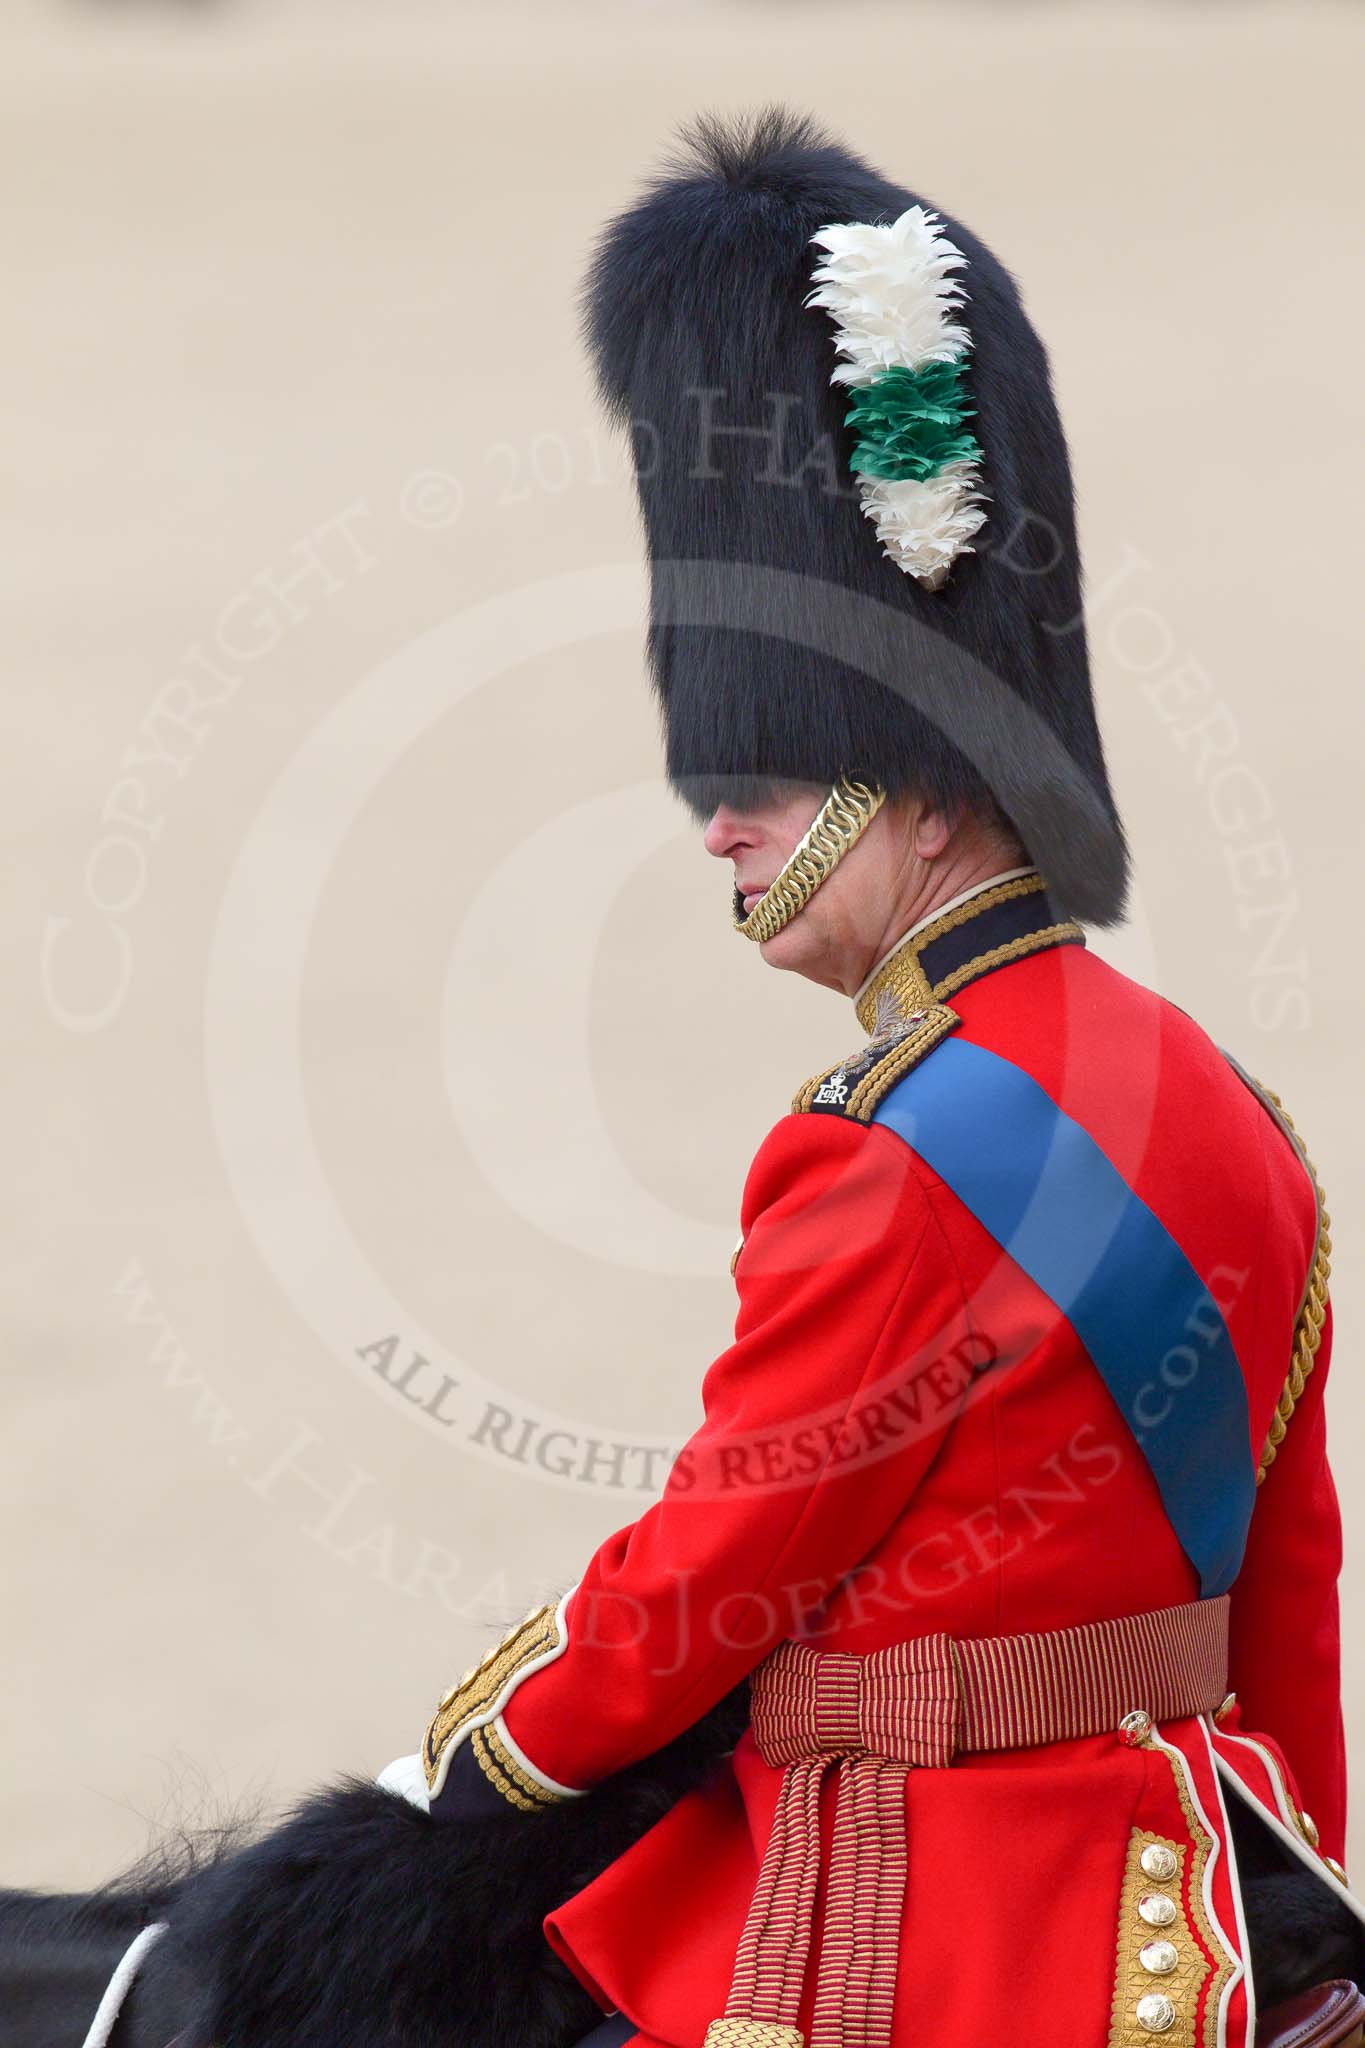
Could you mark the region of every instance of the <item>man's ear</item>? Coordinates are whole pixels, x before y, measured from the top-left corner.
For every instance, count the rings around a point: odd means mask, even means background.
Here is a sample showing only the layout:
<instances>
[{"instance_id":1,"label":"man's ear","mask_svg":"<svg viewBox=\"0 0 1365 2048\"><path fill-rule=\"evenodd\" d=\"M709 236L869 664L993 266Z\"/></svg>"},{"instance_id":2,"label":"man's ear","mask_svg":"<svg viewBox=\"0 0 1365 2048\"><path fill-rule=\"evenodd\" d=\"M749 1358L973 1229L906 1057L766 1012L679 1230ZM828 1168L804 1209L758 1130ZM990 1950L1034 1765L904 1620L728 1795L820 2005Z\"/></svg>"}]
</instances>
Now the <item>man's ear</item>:
<instances>
[{"instance_id":1,"label":"man's ear","mask_svg":"<svg viewBox=\"0 0 1365 2048\"><path fill-rule=\"evenodd\" d=\"M912 827L912 842L915 853L921 860L930 861L940 856L946 849L961 820L962 805L937 806L921 804L916 806L917 813Z\"/></svg>"}]
</instances>

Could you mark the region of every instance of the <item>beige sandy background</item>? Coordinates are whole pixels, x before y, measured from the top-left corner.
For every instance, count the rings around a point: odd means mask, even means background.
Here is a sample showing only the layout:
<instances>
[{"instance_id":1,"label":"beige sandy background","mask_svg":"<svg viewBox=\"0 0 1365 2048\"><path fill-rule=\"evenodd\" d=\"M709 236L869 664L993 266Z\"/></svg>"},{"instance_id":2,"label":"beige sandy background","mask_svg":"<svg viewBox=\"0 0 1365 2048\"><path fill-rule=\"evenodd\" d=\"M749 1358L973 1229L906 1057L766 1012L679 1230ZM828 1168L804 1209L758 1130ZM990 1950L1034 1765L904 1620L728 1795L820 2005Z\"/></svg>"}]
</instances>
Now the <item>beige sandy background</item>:
<instances>
[{"instance_id":1,"label":"beige sandy background","mask_svg":"<svg viewBox=\"0 0 1365 2048\"><path fill-rule=\"evenodd\" d=\"M414 1746L433 1696L489 1637L645 1503L639 1484L694 1422L700 1372L730 1336L729 1256L745 1164L799 1081L859 1037L839 1000L769 973L728 931L728 888L662 790L637 635L642 586L631 491L592 406L572 304L589 239L684 115L779 97L811 108L1002 249L1050 345L1078 474L1102 715L1139 865L1135 919L1102 950L1182 1003L1284 1095L1317 1156L1336 1221L1339 1340L1331 1413L1347 1529L1345 1688L1358 1785L1365 1787L1365 1520L1359 1442L1365 1407L1365 1116L1359 1088L1360 477L1359 14L1342 6L637 5L10 7L0 52L3 496L7 1036L0 1882L92 1883L141 1849L156 1821L289 1795ZM503 1452L476 1442L490 1402L514 1414Z\"/></svg>"}]
</instances>

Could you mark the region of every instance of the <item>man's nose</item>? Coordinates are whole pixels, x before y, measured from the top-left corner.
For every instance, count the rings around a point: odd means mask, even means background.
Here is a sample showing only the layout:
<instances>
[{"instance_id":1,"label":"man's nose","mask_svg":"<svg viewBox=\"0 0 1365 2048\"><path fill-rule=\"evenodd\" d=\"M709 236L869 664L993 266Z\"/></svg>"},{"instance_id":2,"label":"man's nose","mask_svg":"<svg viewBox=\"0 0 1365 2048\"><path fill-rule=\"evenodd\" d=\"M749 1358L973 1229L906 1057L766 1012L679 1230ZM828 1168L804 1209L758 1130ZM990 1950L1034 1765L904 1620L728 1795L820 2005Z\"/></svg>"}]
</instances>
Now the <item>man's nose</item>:
<instances>
[{"instance_id":1,"label":"man's nose","mask_svg":"<svg viewBox=\"0 0 1365 2048\"><path fill-rule=\"evenodd\" d=\"M718 858L730 858L743 845L752 843L752 835L746 836L743 820L726 806L721 804L714 812L703 832L703 845L709 853Z\"/></svg>"}]
</instances>

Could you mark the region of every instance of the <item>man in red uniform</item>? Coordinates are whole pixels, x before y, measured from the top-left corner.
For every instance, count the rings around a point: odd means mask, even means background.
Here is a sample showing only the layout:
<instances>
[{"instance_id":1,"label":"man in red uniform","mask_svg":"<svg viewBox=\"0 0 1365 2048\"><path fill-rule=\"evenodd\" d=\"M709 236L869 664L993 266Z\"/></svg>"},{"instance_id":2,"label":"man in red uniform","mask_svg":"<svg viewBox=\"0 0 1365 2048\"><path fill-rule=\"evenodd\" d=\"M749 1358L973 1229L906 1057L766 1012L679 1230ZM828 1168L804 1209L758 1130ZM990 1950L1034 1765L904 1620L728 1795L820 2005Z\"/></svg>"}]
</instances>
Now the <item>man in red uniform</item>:
<instances>
[{"instance_id":1,"label":"man in red uniform","mask_svg":"<svg viewBox=\"0 0 1365 2048\"><path fill-rule=\"evenodd\" d=\"M1346 1823L1336 1593L1341 1541L1322 1418L1331 1336L1326 1215L1311 1167L1279 1103L1174 1006L1104 964L1082 930L1121 916L1128 866L1090 697L1067 455L1043 353L1008 275L978 240L801 123L774 115L732 133L714 128L607 231L591 281L591 334L605 398L648 450L638 477L654 572L649 654L667 725L669 775L734 873L734 921L768 961L851 997L850 1050L804 1084L755 1157L743 1194L734 1339L704 1378L705 1417L650 1511L602 1545L568 1595L531 1616L443 1698L413 1769L385 1774L441 1822L533 1826L683 1734L747 1679L750 1721L732 1756L546 1922L547 1939L609 2017L595 2039L661 2048L896 2048L911 2041L972 2048L1036 2024L1061 2043L1245 2048L1257 2025L1245 1906L1251 1866L1312 1876L1358 1916L1340 1867Z\"/></svg>"}]
</instances>

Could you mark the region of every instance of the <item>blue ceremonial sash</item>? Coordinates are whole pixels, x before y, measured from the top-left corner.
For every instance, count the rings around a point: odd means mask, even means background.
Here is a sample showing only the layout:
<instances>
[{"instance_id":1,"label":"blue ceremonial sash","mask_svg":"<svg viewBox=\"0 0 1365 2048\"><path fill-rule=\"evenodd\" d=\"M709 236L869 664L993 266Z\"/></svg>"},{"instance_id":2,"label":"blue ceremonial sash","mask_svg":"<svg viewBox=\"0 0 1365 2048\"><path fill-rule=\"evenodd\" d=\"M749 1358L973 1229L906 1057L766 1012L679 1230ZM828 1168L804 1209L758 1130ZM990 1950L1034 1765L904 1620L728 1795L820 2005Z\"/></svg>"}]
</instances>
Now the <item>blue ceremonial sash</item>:
<instances>
[{"instance_id":1,"label":"blue ceremonial sash","mask_svg":"<svg viewBox=\"0 0 1365 2048\"><path fill-rule=\"evenodd\" d=\"M1256 1490L1245 1382L1223 1315L1212 1295L1172 1236L1079 1124L1062 1112L1038 1084L1013 1063L969 1042L950 1037L890 1089L871 1119L895 1131L920 1155L1070 1322L1111 1392L1155 1478L1165 1510L1207 1598L1228 1590L1240 1567Z\"/></svg>"}]
</instances>

